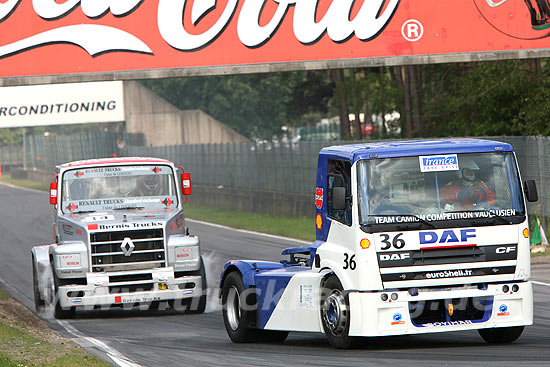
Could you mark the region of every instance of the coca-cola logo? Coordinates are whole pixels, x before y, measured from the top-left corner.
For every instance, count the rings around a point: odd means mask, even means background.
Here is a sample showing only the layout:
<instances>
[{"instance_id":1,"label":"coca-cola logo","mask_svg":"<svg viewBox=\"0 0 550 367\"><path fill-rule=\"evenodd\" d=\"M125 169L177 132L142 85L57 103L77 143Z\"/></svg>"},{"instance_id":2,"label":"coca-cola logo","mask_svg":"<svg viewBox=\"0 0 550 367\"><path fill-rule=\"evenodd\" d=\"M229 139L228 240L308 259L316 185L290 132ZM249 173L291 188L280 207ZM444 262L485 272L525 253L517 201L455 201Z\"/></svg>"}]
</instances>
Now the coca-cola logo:
<instances>
[{"instance_id":1,"label":"coca-cola logo","mask_svg":"<svg viewBox=\"0 0 550 367\"><path fill-rule=\"evenodd\" d=\"M327 4L329 0L224 0L158 0L157 17L157 30L164 41L173 48L182 51L195 51L208 46L220 36L231 22L237 22L237 37L242 44L250 48L260 47L271 39L287 16L289 8L293 7L292 29L295 38L304 45L315 43L326 34L334 42L344 42L354 36L363 41L368 41L378 36L390 22L401 0L367 0L360 5L353 0L332 0L322 15L318 14L320 3ZM32 0L32 9L42 19L48 21L49 28L0 46L0 57L5 57L31 49L57 43L68 43L81 47L92 56L108 52L135 52L149 54L155 53L144 37L125 30L123 26L98 24L109 12L118 19L131 17L147 0ZM21 0L0 0L0 24L17 13ZM56 21L67 20L70 14L78 11L82 12L90 22L56 26ZM267 3L272 9L267 16L265 10ZM200 23L208 24L199 28ZM185 15L190 9L190 17Z\"/></svg>"}]
</instances>

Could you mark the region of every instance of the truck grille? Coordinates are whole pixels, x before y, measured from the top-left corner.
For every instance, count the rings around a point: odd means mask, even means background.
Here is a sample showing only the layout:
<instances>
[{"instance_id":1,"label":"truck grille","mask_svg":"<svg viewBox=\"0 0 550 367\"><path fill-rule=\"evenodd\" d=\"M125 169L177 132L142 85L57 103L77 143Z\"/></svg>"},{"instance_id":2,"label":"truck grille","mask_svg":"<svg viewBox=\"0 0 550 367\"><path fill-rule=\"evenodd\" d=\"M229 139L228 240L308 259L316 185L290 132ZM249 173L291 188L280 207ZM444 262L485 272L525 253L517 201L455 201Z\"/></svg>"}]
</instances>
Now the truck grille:
<instances>
[{"instance_id":1,"label":"truck grille","mask_svg":"<svg viewBox=\"0 0 550 367\"><path fill-rule=\"evenodd\" d=\"M470 245L472 246L427 249L403 251L389 251L377 252L378 262L381 271L382 281L387 282L394 282L442 279L455 279L460 282L459 278L510 274L514 274L518 248L517 244L513 244L482 246ZM446 265L461 265L453 268Z\"/></svg>"},{"instance_id":2,"label":"truck grille","mask_svg":"<svg viewBox=\"0 0 550 367\"><path fill-rule=\"evenodd\" d=\"M163 229L153 229L126 231L100 232L90 233L92 272L110 272L126 270L135 270L148 269L165 266L165 251ZM126 254L123 250L122 245L126 239L130 239L134 247L126 244Z\"/></svg>"},{"instance_id":3,"label":"truck grille","mask_svg":"<svg viewBox=\"0 0 550 367\"><path fill-rule=\"evenodd\" d=\"M409 302L409 311L412 323L417 327L432 326L448 326L487 321L490 318L493 305L493 297L469 297L467 298L455 298L447 300L429 300L425 301ZM449 312L450 305L452 305L452 312Z\"/></svg>"}]
</instances>

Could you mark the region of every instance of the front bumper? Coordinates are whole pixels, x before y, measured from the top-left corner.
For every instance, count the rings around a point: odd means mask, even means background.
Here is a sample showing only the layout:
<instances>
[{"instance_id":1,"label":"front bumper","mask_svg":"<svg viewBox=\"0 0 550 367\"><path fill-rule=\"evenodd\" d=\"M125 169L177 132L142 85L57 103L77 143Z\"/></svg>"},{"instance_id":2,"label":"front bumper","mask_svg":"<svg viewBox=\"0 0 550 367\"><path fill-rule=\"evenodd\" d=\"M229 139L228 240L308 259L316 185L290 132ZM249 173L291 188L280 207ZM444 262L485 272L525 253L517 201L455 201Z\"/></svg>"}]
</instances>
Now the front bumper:
<instances>
[{"instance_id":1,"label":"front bumper","mask_svg":"<svg viewBox=\"0 0 550 367\"><path fill-rule=\"evenodd\" d=\"M353 336L379 336L413 334L480 329L484 328L505 327L528 325L533 324L533 299L531 282L508 282L510 283L491 284L485 289L474 288L453 290L419 290L417 295L412 295L405 291L363 292L349 292L351 322L349 334ZM486 300L483 305L475 303L476 307L466 306L462 307L474 309L467 312L460 310L461 305L448 306L453 300ZM427 312L427 316L418 317L419 308L411 307L411 303L415 305L421 304L435 309ZM383 292L388 295L387 301L382 301L381 296ZM514 284L519 286L519 290L515 292L511 291ZM503 290L505 284L510 289L506 294ZM446 308L438 313L437 306L442 306ZM392 294L397 296L396 300L392 300ZM475 312L477 307L481 310L483 306L483 311ZM473 315L473 319L468 318Z\"/></svg>"},{"instance_id":2,"label":"front bumper","mask_svg":"<svg viewBox=\"0 0 550 367\"><path fill-rule=\"evenodd\" d=\"M199 297L205 292L200 275L192 275L175 278L173 268L151 269L142 271L128 272L96 273L86 273L87 285L65 285L59 287L57 295L59 303L62 308L73 307L81 307L86 308L110 305L141 304L162 301L173 301Z\"/></svg>"}]
</instances>

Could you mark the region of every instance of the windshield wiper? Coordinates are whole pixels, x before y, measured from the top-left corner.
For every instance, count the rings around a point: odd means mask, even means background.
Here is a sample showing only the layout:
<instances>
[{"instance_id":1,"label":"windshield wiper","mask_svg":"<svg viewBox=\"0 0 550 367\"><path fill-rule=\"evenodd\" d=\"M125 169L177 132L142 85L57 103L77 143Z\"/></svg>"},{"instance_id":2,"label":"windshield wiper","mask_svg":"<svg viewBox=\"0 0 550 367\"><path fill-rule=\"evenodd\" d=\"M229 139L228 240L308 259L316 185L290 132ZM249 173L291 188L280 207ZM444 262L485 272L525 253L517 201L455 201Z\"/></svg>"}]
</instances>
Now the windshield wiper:
<instances>
[{"instance_id":1,"label":"windshield wiper","mask_svg":"<svg viewBox=\"0 0 550 367\"><path fill-rule=\"evenodd\" d=\"M97 211L95 210L77 210L73 211L70 211L65 214L82 214L93 213Z\"/></svg>"},{"instance_id":2,"label":"windshield wiper","mask_svg":"<svg viewBox=\"0 0 550 367\"><path fill-rule=\"evenodd\" d=\"M503 221L507 224L513 224L513 222L502 216L496 213L486 210L461 210L457 211L449 211L445 213L488 213L491 217L489 218L495 218L499 219ZM470 219L488 219L486 218L467 218Z\"/></svg>"},{"instance_id":3,"label":"windshield wiper","mask_svg":"<svg viewBox=\"0 0 550 367\"><path fill-rule=\"evenodd\" d=\"M144 206L125 206L121 207L113 208L113 210L130 210L134 209L139 210L144 209Z\"/></svg>"},{"instance_id":4,"label":"windshield wiper","mask_svg":"<svg viewBox=\"0 0 550 367\"><path fill-rule=\"evenodd\" d=\"M411 214L394 214L396 215L384 214L379 215L377 214L370 214L367 216L372 217L393 217L397 216L408 217L412 217L418 220L419 222L424 224L436 230L436 226L432 223L422 218L417 215ZM410 223L394 223L397 224L412 224Z\"/></svg>"}]
</instances>

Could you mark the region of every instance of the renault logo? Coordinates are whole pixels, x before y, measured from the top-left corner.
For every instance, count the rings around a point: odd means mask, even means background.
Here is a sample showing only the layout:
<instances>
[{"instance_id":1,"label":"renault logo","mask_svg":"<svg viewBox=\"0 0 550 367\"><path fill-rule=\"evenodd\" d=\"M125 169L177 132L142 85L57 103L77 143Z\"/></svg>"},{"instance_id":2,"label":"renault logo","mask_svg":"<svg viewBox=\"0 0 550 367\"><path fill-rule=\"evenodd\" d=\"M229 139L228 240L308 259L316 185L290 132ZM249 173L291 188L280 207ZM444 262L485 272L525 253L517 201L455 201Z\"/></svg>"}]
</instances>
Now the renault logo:
<instances>
[{"instance_id":1,"label":"renault logo","mask_svg":"<svg viewBox=\"0 0 550 367\"><path fill-rule=\"evenodd\" d=\"M130 256L132 253L135 247L135 246L129 237L125 237L120 247L122 251L125 256Z\"/></svg>"}]
</instances>

